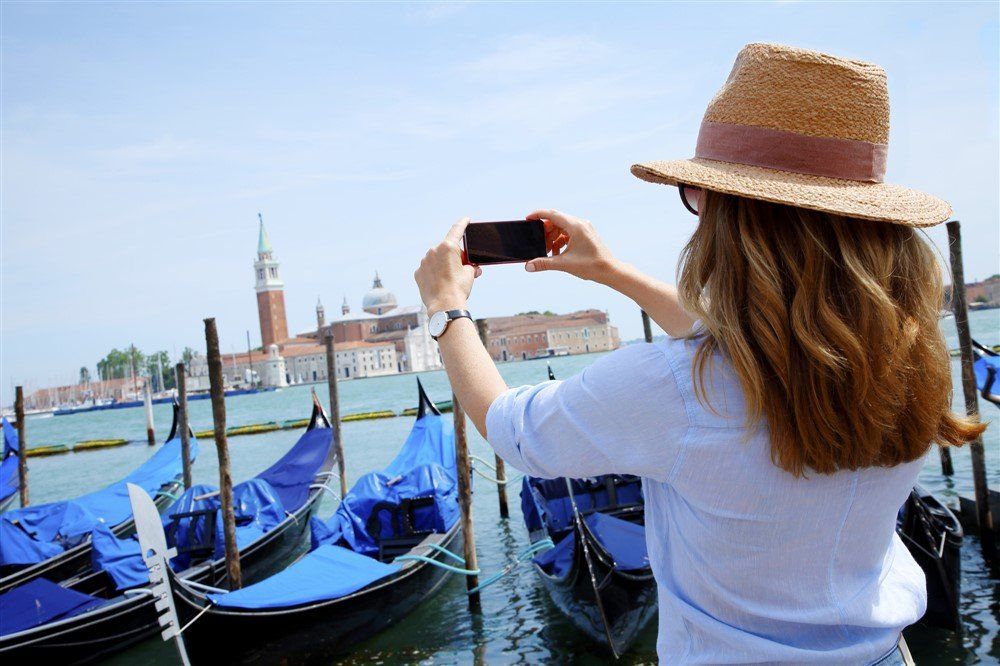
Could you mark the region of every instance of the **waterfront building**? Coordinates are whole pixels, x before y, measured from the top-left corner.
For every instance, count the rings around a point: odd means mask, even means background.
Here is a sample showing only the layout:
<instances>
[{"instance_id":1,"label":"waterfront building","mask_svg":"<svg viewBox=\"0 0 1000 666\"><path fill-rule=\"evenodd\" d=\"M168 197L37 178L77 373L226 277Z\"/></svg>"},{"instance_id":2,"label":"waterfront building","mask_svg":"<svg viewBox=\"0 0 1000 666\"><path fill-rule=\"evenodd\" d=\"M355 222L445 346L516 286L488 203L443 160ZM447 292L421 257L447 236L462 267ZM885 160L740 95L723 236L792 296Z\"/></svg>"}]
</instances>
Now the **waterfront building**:
<instances>
[{"instance_id":1,"label":"waterfront building","mask_svg":"<svg viewBox=\"0 0 1000 666\"><path fill-rule=\"evenodd\" d=\"M322 326L317 318L318 329L300 334L299 339L321 340L326 331L332 331L338 350L342 345L362 342L377 344L390 344L395 348L396 372L417 372L439 369L443 367L436 341L430 336L426 309L421 305L399 306L395 295L385 287L376 271L371 289L362 298L362 309L360 313L352 314L349 304L345 296L340 317Z\"/></svg>"},{"instance_id":2,"label":"waterfront building","mask_svg":"<svg viewBox=\"0 0 1000 666\"><path fill-rule=\"evenodd\" d=\"M492 358L497 361L520 360L616 350L620 344L618 329L610 323L607 313L596 309L590 309L562 315L530 313L512 316L487 318L488 332L488 350Z\"/></svg>"}]
</instances>

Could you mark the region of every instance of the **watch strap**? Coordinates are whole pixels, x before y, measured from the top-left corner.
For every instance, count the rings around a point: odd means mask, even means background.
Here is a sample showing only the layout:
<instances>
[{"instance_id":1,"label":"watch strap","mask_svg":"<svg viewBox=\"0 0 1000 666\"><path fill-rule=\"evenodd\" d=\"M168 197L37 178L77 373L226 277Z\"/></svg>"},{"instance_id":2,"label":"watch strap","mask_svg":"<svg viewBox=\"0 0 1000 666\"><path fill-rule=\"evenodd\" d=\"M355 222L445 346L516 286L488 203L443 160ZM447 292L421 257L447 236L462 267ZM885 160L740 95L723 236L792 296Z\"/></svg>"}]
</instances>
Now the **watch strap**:
<instances>
[{"instance_id":1,"label":"watch strap","mask_svg":"<svg viewBox=\"0 0 1000 666\"><path fill-rule=\"evenodd\" d=\"M471 313L465 309L454 309L443 311L446 319L444 327L440 334L432 337L435 341L446 332L448 327L453 320L463 318L467 318L473 320Z\"/></svg>"}]
</instances>

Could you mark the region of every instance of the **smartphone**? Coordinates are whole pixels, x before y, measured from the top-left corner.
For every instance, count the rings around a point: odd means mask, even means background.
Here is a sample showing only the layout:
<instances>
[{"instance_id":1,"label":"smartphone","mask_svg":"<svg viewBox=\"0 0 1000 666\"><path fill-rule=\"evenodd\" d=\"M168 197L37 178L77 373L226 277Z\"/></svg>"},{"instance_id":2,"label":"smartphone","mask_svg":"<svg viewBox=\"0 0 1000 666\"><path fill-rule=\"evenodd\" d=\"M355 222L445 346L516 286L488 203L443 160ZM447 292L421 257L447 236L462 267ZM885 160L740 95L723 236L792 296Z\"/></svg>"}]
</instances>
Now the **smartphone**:
<instances>
[{"instance_id":1,"label":"smartphone","mask_svg":"<svg viewBox=\"0 0 1000 666\"><path fill-rule=\"evenodd\" d=\"M482 222L470 223L465 229L463 258L466 264L480 265L512 263L522 263L537 258L546 256L544 225L541 220L518 220L516 221Z\"/></svg>"}]
</instances>

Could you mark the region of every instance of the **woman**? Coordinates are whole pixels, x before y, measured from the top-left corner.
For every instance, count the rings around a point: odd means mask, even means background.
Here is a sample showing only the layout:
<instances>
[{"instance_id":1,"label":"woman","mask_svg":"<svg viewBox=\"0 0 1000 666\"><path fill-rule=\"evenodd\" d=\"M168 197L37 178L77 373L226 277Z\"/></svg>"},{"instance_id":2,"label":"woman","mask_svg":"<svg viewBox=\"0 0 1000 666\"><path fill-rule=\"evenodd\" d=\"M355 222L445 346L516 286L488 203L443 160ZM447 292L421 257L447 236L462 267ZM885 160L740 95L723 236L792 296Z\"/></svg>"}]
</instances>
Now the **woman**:
<instances>
[{"instance_id":1,"label":"woman","mask_svg":"<svg viewBox=\"0 0 1000 666\"><path fill-rule=\"evenodd\" d=\"M781 46L753 44L743 48L729 78L706 111L694 159L636 165L631 171L644 180L678 186L684 205L700 219L683 253L677 290L617 261L587 222L552 210L535 211L528 218L544 220L552 256L527 263L527 271L560 270L607 285L636 301L672 338L662 343L630 346L603 357L579 375L562 382L508 389L478 338L473 323L457 314L439 334L439 344L454 392L481 433L507 462L528 474L544 477L631 474L643 476L648 550L659 591L659 656L666 663L804 662L902 664L901 629L921 618L926 602L923 574L894 533L896 517L932 444L961 445L985 427L951 413L949 357L937 323L942 291L939 266L915 227L936 224L950 216L949 204L928 195L883 183L888 132L888 101L884 71L878 66ZM461 264L459 243L467 218L454 226L443 243L429 251L415 275L428 312L464 310L477 270Z\"/></svg>"}]
</instances>

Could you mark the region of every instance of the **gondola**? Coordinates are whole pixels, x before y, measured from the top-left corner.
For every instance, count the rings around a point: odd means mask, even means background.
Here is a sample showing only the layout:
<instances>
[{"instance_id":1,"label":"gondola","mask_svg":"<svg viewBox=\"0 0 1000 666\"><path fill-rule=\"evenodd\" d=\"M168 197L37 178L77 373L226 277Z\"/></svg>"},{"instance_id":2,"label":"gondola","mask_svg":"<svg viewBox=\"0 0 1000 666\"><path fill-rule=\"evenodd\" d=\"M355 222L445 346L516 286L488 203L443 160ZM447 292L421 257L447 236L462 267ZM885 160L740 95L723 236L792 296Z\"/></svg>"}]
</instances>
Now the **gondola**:
<instances>
[{"instance_id":1,"label":"gondola","mask_svg":"<svg viewBox=\"0 0 1000 666\"><path fill-rule=\"evenodd\" d=\"M312 520L312 550L288 568L263 581L232 592L204 590L167 571L175 615L169 627L186 627L177 645L192 664L271 663L330 663L344 648L398 621L441 587L447 575L442 564L460 565L464 561L450 550L461 546L454 436L452 425L427 397L418 381L420 404L416 421L400 451L389 467L360 477L328 522ZM150 536L141 520L139 534L145 552L162 553L162 536L153 520ZM158 556L146 561L155 572ZM150 501L140 491L137 503Z\"/></svg>"},{"instance_id":2,"label":"gondola","mask_svg":"<svg viewBox=\"0 0 1000 666\"><path fill-rule=\"evenodd\" d=\"M973 352L976 357L973 368L977 387L984 399L1000 407L1000 358L1000 354L972 339Z\"/></svg>"},{"instance_id":3,"label":"gondola","mask_svg":"<svg viewBox=\"0 0 1000 666\"><path fill-rule=\"evenodd\" d=\"M17 432L5 417L0 420L3 433L3 446L0 452L0 513L7 511L13 504L18 497L19 483L18 461L19 443Z\"/></svg>"},{"instance_id":4,"label":"gondola","mask_svg":"<svg viewBox=\"0 0 1000 666\"><path fill-rule=\"evenodd\" d=\"M963 539L963 530L959 521L952 511L929 492L919 486L915 486L898 514L896 530L901 539L924 572L927 586L927 609L921 621L926 625L956 631L961 628L960 600L961 592L961 547Z\"/></svg>"},{"instance_id":5,"label":"gondola","mask_svg":"<svg viewBox=\"0 0 1000 666\"><path fill-rule=\"evenodd\" d=\"M84 663L100 659L156 634L159 628L153 591L136 537L121 540L105 528L94 531L93 570L59 585L41 578L0 596L0 663L27 663L31 660L50 659L59 664ZM325 494L335 460L331 426L314 395L312 416L307 428L296 444L268 469L233 488L237 516L237 538L244 581L255 582L282 568L308 546L310 520ZM228 584L217 489L197 484L185 491L160 519L179 555L170 563L189 584L215 586Z\"/></svg>"},{"instance_id":6,"label":"gondola","mask_svg":"<svg viewBox=\"0 0 1000 666\"><path fill-rule=\"evenodd\" d=\"M522 479L521 504L525 523L532 545L550 537L556 546L533 558L533 566L555 605L584 633L608 649L616 659L627 651L638 635L657 613L657 592L646 549L644 523L644 506L640 478L629 475L604 475L585 479L542 479L526 476ZM549 379L555 379L550 366Z\"/></svg>"},{"instance_id":7,"label":"gondola","mask_svg":"<svg viewBox=\"0 0 1000 666\"><path fill-rule=\"evenodd\" d=\"M4 512L0 519L0 594L40 577L59 583L89 569L91 556L90 532L99 525L108 526L113 534L122 537L135 533L125 483L137 484L156 494L154 500L161 511L171 503L182 486L183 461L181 443L178 431L178 409L175 404L172 427L164 444L143 464L123 479L97 491L73 499L25 507ZM197 444L191 441L191 461L197 456Z\"/></svg>"}]
</instances>

